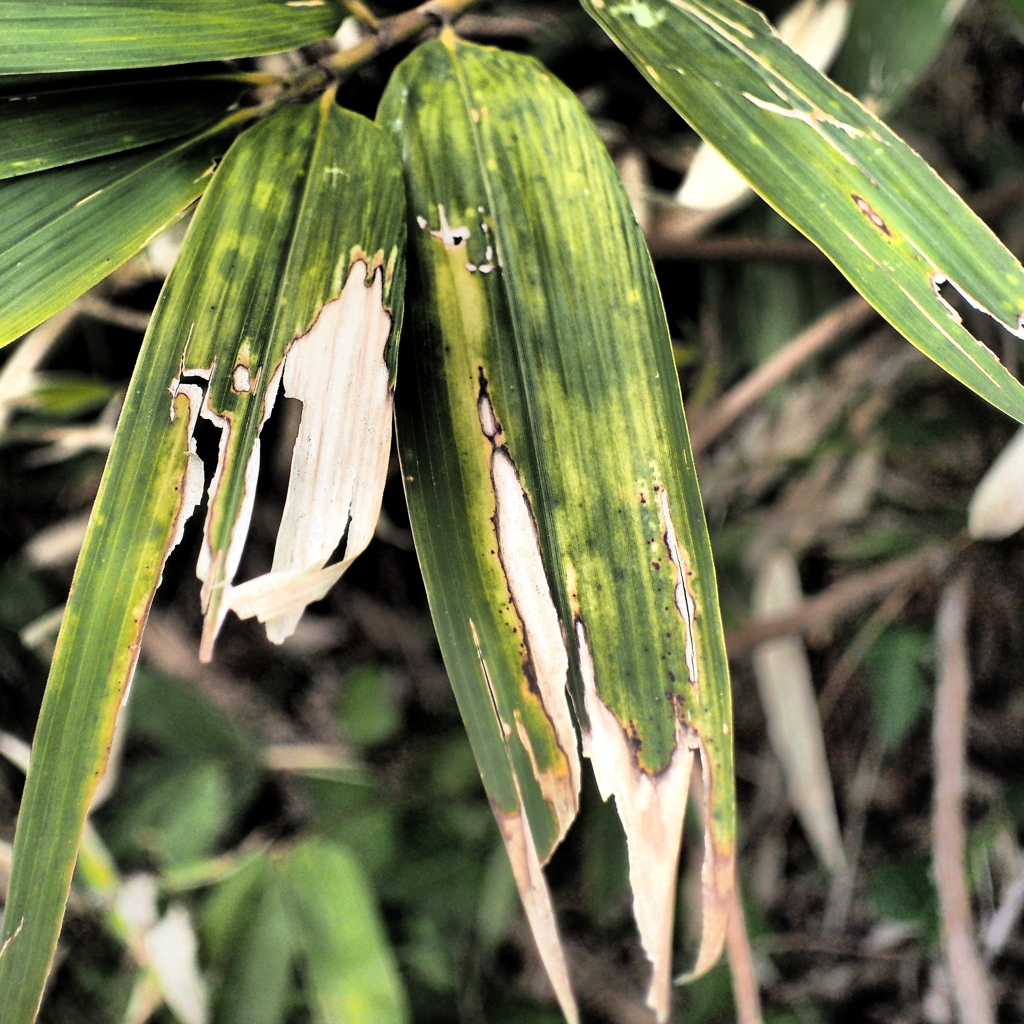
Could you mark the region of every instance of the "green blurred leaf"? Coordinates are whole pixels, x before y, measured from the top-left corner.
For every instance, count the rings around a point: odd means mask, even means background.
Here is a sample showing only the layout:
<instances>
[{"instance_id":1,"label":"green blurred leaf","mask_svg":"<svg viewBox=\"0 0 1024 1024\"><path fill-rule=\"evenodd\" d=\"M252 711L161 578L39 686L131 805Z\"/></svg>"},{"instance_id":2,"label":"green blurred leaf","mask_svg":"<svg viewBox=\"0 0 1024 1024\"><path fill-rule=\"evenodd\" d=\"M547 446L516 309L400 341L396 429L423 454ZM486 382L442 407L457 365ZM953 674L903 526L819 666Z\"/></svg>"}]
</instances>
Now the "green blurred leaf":
<instances>
[{"instance_id":1,"label":"green blurred leaf","mask_svg":"<svg viewBox=\"0 0 1024 1024\"><path fill-rule=\"evenodd\" d=\"M206 957L215 964L220 964L227 960L240 941L240 932L250 921L269 877L270 861L265 852L255 856L238 871L211 889L203 903L200 921L200 932Z\"/></svg>"},{"instance_id":2,"label":"green blurred leaf","mask_svg":"<svg viewBox=\"0 0 1024 1024\"><path fill-rule=\"evenodd\" d=\"M1004 5L1018 17L1022 20L1024 20L1024 0L1003 0Z\"/></svg>"},{"instance_id":3,"label":"green blurred leaf","mask_svg":"<svg viewBox=\"0 0 1024 1024\"><path fill-rule=\"evenodd\" d=\"M966 5L965 0L915 0L909 3L894 3L889 0L854 0L845 42L829 76L880 114L895 109L929 68Z\"/></svg>"},{"instance_id":4,"label":"green blurred leaf","mask_svg":"<svg viewBox=\"0 0 1024 1024\"><path fill-rule=\"evenodd\" d=\"M490 953L507 938L516 917L517 908L515 879L511 871L508 858L503 847L496 846L486 862L481 885L479 905L477 915L477 934L484 953Z\"/></svg>"},{"instance_id":5,"label":"green blurred leaf","mask_svg":"<svg viewBox=\"0 0 1024 1024\"><path fill-rule=\"evenodd\" d=\"M112 75L61 75L0 77L0 138L4 139L0 159L0 180L194 134L223 115L244 89L244 75L215 68L202 75L195 69L170 69L159 74Z\"/></svg>"},{"instance_id":6,"label":"green blurred leaf","mask_svg":"<svg viewBox=\"0 0 1024 1024\"><path fill-rule=\"evenodd\" d=\"M293 917L315 1020L320 1024L395 1024L408 1019L405 994L371 894L355 861L342 847L321 841L306 841L297 845L287 856L282 876L288 908Z\"/></svg>"},{"instance_id":7,"label":"green blurred leaf","mask_svg":"<svg viewBox=\"0 0 1024 1024\"><path fill-rule=\"evenodd\" d=\"M332 35L340 25L342 6L334 0L203 0L198 4L192 0L62 0L59 6L38 4L30 0L5 0L0 6L0 74L129 68L248 56L288 50Z\"/></svg>"},{"instance_id":8,"label":"green blurred leaf","mask_svg":"<svg viewBox=\"0 0 1024 1024\"><path fill-rule=\"evenodd\" d=\"M913 151L854 99L840 90L784 46L760 13L735 0L584 0L583 4L658 91L737 168L764 199L820 247L873 306L900 332L953 376L1007 414L1024 422L1024 390L993 353L967 331L939 288L947 283L969 304L989 314L1015 337L1024 337L1024 269L992 233Z\"/></svg>"},{"instance_id":9,"label":"green blurred leaf","mask_svg":"<svg viewBox=\"0 0 1024 1024\"><path fill-rule=\"evenodd\" d=\"M215 1018L216 1024L280 1024L287 1018L294 992L293 963L301 942L285 900L283 880L272 871L259 891L250 891L246 898L251 901L244 925L235 931L218 996Z\"/></svg>"},{"instance_id":10,"label":"green blurred leaf","mask_svg":"<svg viewBox=\"0 0 1024 1024\"><path fill-rule=\"evenodd\" d=\"M135 765L132 780L107 832L118 853L143 852L150 855L160 867L173 867L194 861L213 852L230 821L235 804L236 791L231 787L228 774L222 763L206 759L192 760L153 758L147 764Z\"/></svg>"},{"instance_id":11,"label":"green blurred leaf","mask_svg":"<svg viewBox=\"0 0 1024 1024\"><path fill-rule=\"evenodd\" d=\"M399 854L403 847L398 831L397 809L385 798L377 786L345 779L307 778L302 783L309 800L314 827L318 834L343 844L357 856L362 865L380 885L390 877L401 858Z\"/></svg>"},{"instance_id":12,"label":"green blurred leaf","mask_svg":"<svg viewBox=\"0 0 1024 1024\"><path fill-rule=\"evenodd\" d=\"M6 561L0 568L0 625L12 631L17 631L44 613L52 604L37 575L31 571L20 558L13 558Z\"/></svg>"},{"instance_id":13,"label":"green blurred leaf","mask_svg":"<svg viewBox=\"0 0 1024 1024\"><path fill-rule=\"evenodd\" d=\"M370 746L388 741L398 732L402 725L402 713L389 691L389 675L378 666L365 666L349 673L343 681L338 706L338 712L346 737L357 746Z\"/></svg>"},{"instance_id":14,"label":"green blurred leaf","mask_svg":"<svg viewBox=\"0 0 1024 1024\"><path fill-rule=\"evenodd\" d=\"M867 656L868 678L876 734L885 750L897 749L922 716L931 701L931 692L924 679L924 669L932 659L933 650L931 636L923 631L893 626L876 641Z\"/></svg>"},{"instance_id":15,"label":"green blurred leaf","mask_svg":"<svg viewBox=\"0 0 1024 1024\"><path fill-rule=\"evenodd\" d=\"M930 872L931 862L927 855L900 862L890 861L880 865L872 872L869 882L870 897L880 916L916 925L922 931L922 938L932 942L938 935L938 900Z\"/></svg>"},{"instance_id":16,"label":"green blurred leaf","mask_svg":"<svg viewBox=\"0 0 1024 1024\"><path fill-rule=\"evenodd\" d=\"M229 761L257 770L260 758L259 745L210 703L195 686L167 677L143 665L137 670L130 708L132 730L154 743L165 753L185 759L205 758Z\"/></svg>"},{"instance_id":17,"label":"green blurred leaf","mask_svg":"<svg viewBox=\"0 0 1024 1024\"><path fill-rule=\"evenodd\" d=\"M47 373L37 375L32 390L18 405L24 408L54 418L65 419L75 417L105 405L113 395L113 388L108 384L83 375Z\"/></svg>"}]
</instances>

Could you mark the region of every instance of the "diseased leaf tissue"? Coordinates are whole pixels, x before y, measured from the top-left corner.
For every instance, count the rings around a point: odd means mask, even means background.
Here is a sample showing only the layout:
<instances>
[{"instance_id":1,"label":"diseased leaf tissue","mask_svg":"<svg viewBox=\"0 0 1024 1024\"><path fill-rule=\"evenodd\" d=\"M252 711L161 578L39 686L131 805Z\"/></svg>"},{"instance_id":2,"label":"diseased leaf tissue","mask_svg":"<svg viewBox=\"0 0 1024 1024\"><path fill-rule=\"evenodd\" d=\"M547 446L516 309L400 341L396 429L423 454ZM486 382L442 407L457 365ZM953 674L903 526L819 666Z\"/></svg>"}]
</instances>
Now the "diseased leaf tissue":
<instances>
[{"instance_id":1,"label":"diseased leaf tissue","mask_svg":"<svg viewBox=\"0 0 1024 1024\"><path fill-rule=\"evenodd\" d=\"M279 644L293 632L305 606L322 598L371 538L378 514L390 448L395 344L395 277L402 241L401 202L377 203L375 178L381 174L400 201L402 188L386 138L371 123L339 109L330 94L321 104L286 112L248 132L229 153L190 230L182 261L168 282L166 306L158 310L155 330L184 331L186 338L179 370L169 385L170 395L187 395L193 420L202 415L220 430L219 455L207 492L208 506L197 573L203 584L201 597L205 620L201 656L207 661L228 610L266 622L268 636ZM251 516L260 464L260 434L281 392L303 403L286 499L271 571L241 584L235 584ZM189 255L199 252L208 267L212 257L230 269L223 275L197 275ZM193 456L185 479L189 495L205 486L204 471ZM344 557L333 565L326 564L344 539ZM278 169L270 175L263 169L272 160ZM368 166L376 155L384 170Z\"/></svg>"},{"instance_id":2,"label":"diseased leaf tissue","mask_svg":"<svg viewBox=\"0 0 1024 1024\"><path fill-rule=\"evenodd\" d=\"M447 33L420 48L396 70L377 114L401 150L410 205L409 337L405 341L397 415L399 446L413 530L445 659L544 963L568 1020L577 1018L542 868L576 816L580 781L577 729L604 798L613 797L627 837L635 916L652 971L647 1002L663 1022L670 1013L676 873L691 767L700 756L706 841L702 941L694 972L705 972L720 956L733 878L733 805L728 678L711 561L664 315L646 248L603 145L576 99L532 60L468 44Z\"/></svg>"}]
</instances>

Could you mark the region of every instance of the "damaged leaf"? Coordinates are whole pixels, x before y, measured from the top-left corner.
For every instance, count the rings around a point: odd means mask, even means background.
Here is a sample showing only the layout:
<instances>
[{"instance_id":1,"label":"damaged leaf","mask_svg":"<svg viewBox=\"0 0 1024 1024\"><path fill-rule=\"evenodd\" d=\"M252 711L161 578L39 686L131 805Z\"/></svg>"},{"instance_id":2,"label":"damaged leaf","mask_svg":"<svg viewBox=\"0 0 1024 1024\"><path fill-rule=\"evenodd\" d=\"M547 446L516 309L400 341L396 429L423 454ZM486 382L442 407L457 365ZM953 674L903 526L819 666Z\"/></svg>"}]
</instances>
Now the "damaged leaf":
<instances>
[{"instance_id":1,"label":"damaged leaf","mask_svg":"<svg viewBox=\"0 0 1024 1024\"><path fill-rule=\"evenodd\" d=\"M695 971L707 970L721 951L733 877L734 817L729 683L711 557L662 305L648 254L618 178L588 118L572 94L530 59L463 43L449 33L420 48L397 69L377 115L401 147L410 199L410 316L416 344L405 347L397 420L400 453L413 530L443 654L540 952L567 1019L577 1018L542 867L576 815L580 774L576 727L605 798L613 795L627 834L636 920L653 972L647 1001L663 1022L669 1015L677 861L691 765L700 758L706 840L703 938Z\"/></svg>"},{"instance_id":2,"label":"damaged leaf","mask_svg":"<svg viewBox=\"0 0 1024 1024\"><path fill-rule=\"evenodd\" d=\"M197 213L180 259L167 284L157 313L161 332L176 333L184 348L179 367L168 381L171 392L191 395L199 414L220 429L220 449L209 489L208 510L198 568L205 619L201 656L208 661L218 631L229 610L261 618L275 643L290 635L306 605L322 597L371 538L378 513L390 447L392 398L401 280L403 194L398 163L384 134L369 122L337 107L329 93L319 105L291 108L255 128L225 160L215 185ZM239 587L233 586L249 525L260 461L260 433L283 387L284 395L302 401L302 414L272 571ZM326 565L345 537L344 559Z\"/></svg>"},{"instance_id":3,"label":"damaged leaf","mask_svg":"<svg viewBox=\"0 0 1024 1024\"><path fill-rule=\"evenodd\" d=\"M259 429L272 408L280 381L305 403L289 492L319 500L285 542L289 567L251 603L288 622L323 584L323 565L347 533L347 558L367 541L379 505L390 436L390 401L400 307L403 190L397 158L386 136L372 122L337 107L330 92L318 104L290 107L242 136L230 150L188 232L182 255L161 294L129 389L83 547L43 702L15 838L13 867L0 946L0 995L4 1024L30 1024L36 1012L54 950L87 809L108 755L117 716L127 697L148 611L167 556L202 497L207 477L193 442L197 419L202 415L221 428L220 458L211 483L204 547L209 645L229 600L231 578L245 538L259 456ZM309 386L310 345L323 380Z\"/></svg>"},{"instance_id":4,"label":"damaged leaf","mask_svg":"<svg viewBox=\"0 0 1024 1024\"><path fill-rule=\"evenodd\" d=\"M737 0L581 0L586 8L652 84L749 182L764 199L823 250L863 296L904 336L952 375L1001 410L1024 423L1024 390L993 353L964 327L950 296L987 314L1017 338L1024 338L1024 268L928 165L864 107L799 58L778 37L761 14Z\"/></svg>"}]
</instances>

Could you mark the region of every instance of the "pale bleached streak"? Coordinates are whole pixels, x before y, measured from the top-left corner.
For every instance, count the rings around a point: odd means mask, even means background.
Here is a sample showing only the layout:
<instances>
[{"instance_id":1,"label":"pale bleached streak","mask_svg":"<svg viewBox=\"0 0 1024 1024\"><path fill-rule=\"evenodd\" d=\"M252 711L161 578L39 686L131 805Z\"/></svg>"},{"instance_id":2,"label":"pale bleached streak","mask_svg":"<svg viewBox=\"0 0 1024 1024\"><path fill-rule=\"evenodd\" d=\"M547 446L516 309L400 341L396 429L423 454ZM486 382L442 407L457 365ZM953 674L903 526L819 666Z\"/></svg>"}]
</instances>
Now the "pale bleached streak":
<instances>
[{"instance_id":1,"label":"pale bleached streak","mask_svg":"<svg viewBox=\"0 0 1024 1024\"><path fill-rule=\"evenodd\" d=\"M567 692L568 658L560 622L545 571L535 519L516 468L506 448L499 443L501 428L485 390L478 398L477 409L482 431L493 445L490 467L495 499L495 520L499 558L508 588L523 628L523 639L541 701L569 772L538 770L536 776L545 798L554 807L559 824L558 841L563 837L576 814L580 784L580 769L576 733L569 710ZM534 759L532 744L524 741L528 754Z\"/></svg>"},{"instance_id":2,"label":"pale bleached streak","mask_svg":"<svg viewBox=\"0 0 1024 1024\"><path fill-rule=\"evenodd\" d=\"M671 515L667 492L663 486L660 491L660 501L664 531L664 538L670 559L676 570L676 582L674 590L674 602L685 626L685 646L684 651L690 683L695 686L699 684L696 638L696 604L689 588L688 575L689 571L687 563L680 548Z\"/></svg>"}]
</instances>

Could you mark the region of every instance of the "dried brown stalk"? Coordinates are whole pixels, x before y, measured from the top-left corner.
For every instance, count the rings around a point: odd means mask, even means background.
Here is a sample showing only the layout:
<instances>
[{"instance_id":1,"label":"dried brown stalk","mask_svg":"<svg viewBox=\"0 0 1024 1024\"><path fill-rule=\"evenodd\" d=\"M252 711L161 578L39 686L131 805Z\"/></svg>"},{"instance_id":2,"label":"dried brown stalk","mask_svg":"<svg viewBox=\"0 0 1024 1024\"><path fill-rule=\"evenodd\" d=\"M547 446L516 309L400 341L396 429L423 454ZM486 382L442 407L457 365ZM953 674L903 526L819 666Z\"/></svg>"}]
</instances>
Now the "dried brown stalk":
<instances>
[{"instance_id":1,"label":"dried brown stalk","mask_svg":"<svg viewBox=\"0 0 1024 1024\"><path fill-rule=\"evenodd\" d=\"M970 582L966 574L960 574L943 590L936 621L938 673L933 724L934 790L932 824L934 874L939 900L943 952L960 1024L995 1024L996 1017L989 982L974 939L974 928L965 865L966 836L962 813L965 779L966 722L970 678L967 639Z\"/></svg>"}]
</instances>

